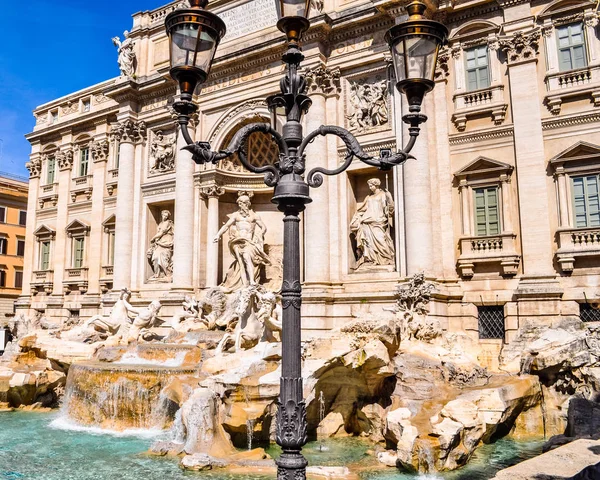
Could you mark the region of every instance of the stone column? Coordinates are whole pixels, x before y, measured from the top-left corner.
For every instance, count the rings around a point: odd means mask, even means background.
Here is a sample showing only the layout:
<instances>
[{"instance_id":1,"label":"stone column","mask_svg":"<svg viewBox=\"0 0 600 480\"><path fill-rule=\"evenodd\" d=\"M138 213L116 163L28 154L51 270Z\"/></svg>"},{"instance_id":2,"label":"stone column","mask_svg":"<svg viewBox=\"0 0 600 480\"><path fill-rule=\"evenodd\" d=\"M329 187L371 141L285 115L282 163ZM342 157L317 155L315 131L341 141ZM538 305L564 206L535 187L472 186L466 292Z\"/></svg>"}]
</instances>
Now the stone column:
<instances>
[{"instance_id":1,"label":"stone column","mask_svg":"<svg viewBox=\"0 0 600 480\"><path fill-rule=\"evenodd\" d=\"M307 287L323 288L330 283L330 258L332 246L330 242L329 219L331 205L329 187L331 180L326 176L322 186L311 190L312 203L304 214L304 243L305 283ZM339 69L333 70L327 69L323 64L307 69L304 75L307 82L308 92L312 101L310 113L306 118L306 134L327 123L327 96L338 94L340 89L340 74ZM329 168L327 139L319 135L307 149L307 172L316 167Z\"/></svg>"},{"instance_id":2,"label":"stone column","mask_svg":"<svg viewBox=\"0 0 600 480\"><path fill-rule=\"evenodd\" d=\"M36 214L38 206L38 202L42 164L42 160L39 154L31 155L30 161L26 166L30 173L30 177L28 195L27 220L26 227L24 265L23 276L23 284L21 296L31 296L31 283L33 272L39 268L35 263L36 257L37 238L32 234L36 229L36 222L37 224Z\"/></svg>"},{"instance_id":3,"label":"stone column","mask_svg":"<svg viewBox=\"0 0 600 480\"><path fill-rule=\"evenodd\" d=\"M470 205L469 197L471 192L466 180L461 180L459 187L459 192L461 200L462 232L463 236L470 236L472 235L470 222L472 214L471 212Z\"/></svg>"},{"instance_id":4,"label":"stone column","mask_svg":"<svg viewBox=\"0 0 600 480\"><path fill-rule=\"evenodd\" d=\"M219 196L223 195L226 191L220 186L216 184L201 189L201 197L206 200L208 204L207 222L206 243L206 287L214 287L218 285L219 249L219 244L213 241L219 230Z\"/></svg>"},{"instance_id":5,"label":"stone column","mask_svg":"<svg viewBox=\"0 0 600 480\"><path fill-rule=\"evenodd\" d=\"M561 228L567 228L571 226L569 211L569 207L567 183L567 178L563 165L555 168L556 171L555 176L557 180L559 207L559 222Z\"/></svg>"},{"instance_id":6,"label":"stone column","mask_svg":"<svg viewBox=\"0 0 600 480\"><path fill-rule=\"evenodd\" d=\"M540 39L540 32L534 30L527 33L518 32L508 39L500 41L500 45L507 55L513 119L514 125L514 136L517 178L519 186L519 206L522 229L521 234L523 261L523 271L526 276L554 276L552 256L552 232L548 218L549 210L549 196L546 183L546 165L541 118L541 106L536 65Z\"/></svg>"},{"instance_id":7,"label":"stone column","mask_svg":"<svg viewBox=\"0 0 600 480\"><path fill-rule=\"evenodd\" d=\"M505 174L500 177L501 183L502 211L502 233L512 233L513 229L512 220L510 210L510 183L511 177Z\"/></svg>"},{"instance_id":8,"label":"stone column","mask_svg":"<svg viewBox=\"0 0 600 480\"><path fill-rule=\"evenodd\" d=\"M427 276L432 273L433 244L432 233L432 216L430 166L428 128L431 121L422 125L421 132L411 153L417 160L407 160L404 169L404 190L406 237L406 255L407 275L411 276L417 273L424 272ZM423 104L423 113L427 115L432 106L432 95L426 95ZM408 111L406 99L402 100L403 111ZM404 138L409 138L406 132Z\"/></svg>"},{"instance_id":9,"label":"stone column","mask_svg":"<svg viewBox=\"0 0 600 480\"><path fill-rule=\"evenodd\" d=\"M117 291L123 288L130 288L132 272L132 255L134 250L139 251L133 245L135 164L135 145L144 139L146 134L146 127L144 122L136 122L127 118L115 126L113 130L113 134L119 143L119 167L116 215L115 238L115 254L113 284L113 289Z\"/></svg>"},{"instance_id":10,"label":"stone column","mask_svg":"<svg viewBox=\"0 0 600 480\"><path fill-rule=\"evenodd\" d=\"M68 216L68 205L70 198L71 176L71 171L73 164L73 151L70 149L61 151L56 154L56 160L59 169L58 190L58 196L56 220L56 236L53 251L53 261L52 268L54 271L54 282L52 296L63 296L63 281L66 268L70 268L70 262L68 257L70 250L66 231Z\"/></svg>"},{"instance_id":11,"label":"stone column","mask_svg":"<svg viewBox=\"0 0 600 480\"><path fill-rule=\"evenodd\" d=\"M174 217L175 239L173 257L173 289L180 291L189 291L193 290L194 214L194 170L195 166L190 152L181 149L187 144L179 130L177 138L176 181L175 192L175 212Z\"/></svg>"},{"instance_id":12,"label":"stone column","mask_svg":"<svg viewBox=\"0 0 600 480\"><path fill-rule=\"evenodd\" d=\"M91 145L91 155L93 163L92 171L93 177L92 191L91 230L89 237L89 244L86 249L88 258L86 264L88 267L88 295L100 295L100 279L102 275L103 255L103 240L104 230L102 226L104 220L104 189L109 151L109 142L105 134L101 137L96 139Z\"/></svg>"}]
</instances>

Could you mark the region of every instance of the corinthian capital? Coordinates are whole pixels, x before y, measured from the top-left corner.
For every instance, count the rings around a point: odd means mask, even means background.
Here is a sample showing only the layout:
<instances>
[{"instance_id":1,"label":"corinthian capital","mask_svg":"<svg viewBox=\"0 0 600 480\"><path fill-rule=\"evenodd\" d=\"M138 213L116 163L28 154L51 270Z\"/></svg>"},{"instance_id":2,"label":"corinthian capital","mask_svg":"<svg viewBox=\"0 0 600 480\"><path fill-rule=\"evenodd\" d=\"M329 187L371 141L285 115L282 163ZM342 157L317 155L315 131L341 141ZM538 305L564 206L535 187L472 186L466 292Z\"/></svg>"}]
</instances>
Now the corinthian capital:
<instances>
[{"instance_id":1,"label":"corinthian capital","mask_svg":"<svg viewBox=\"0 0 600 480\"><path fill-rule=\"evenodd\" d=\"M94 162L103 162L107 161L109 152L109 144L108 140L102 140L100 141L96 141L92 143L91 148L92 157Z\"/></svg>"},{"instance_id":2,"label":"corinthian capital","mask_svg":"<svg viewBox=\"0 0 600 480\"><path fill-rule=\"evenodd\" d=\"M73 164L73 151L69 149L70 150L61 151L57 152L55 157L58 164L60 170L67 170L71 168Z\"/></svg>"},{"instance_id":3,"label":"corinthian capital","mask_svg":"<svg viewBox=\"0 0 600 480\"><path fill-rule=\"evenodd\" d=\"M42 158L38 157L32 157L29 162L26 163L26 167L29 171L30 175L30 178L39 178L41 174L42 166Z\"/></svg>"},{"instance_id":4,"label":"corinthian capital","mask_svg":"<svg viewBox=\"0 0 600 480\"><path fill-rule=\"evenodd\" d=\"M147 130L145 122L143 121L136 122L130 119L127 119L114 126L111 133L118 142L133 143L138 143L144 140L147 134Z\"/></svg>"},{"instance_id":5,"label":"corinthian capital","mask_svg":"<svg viewBox=\"0 0 600 480\"><path fill-rule=\"evenodd\" d=\"M330 69L326 68L323 64L305 70L303 74L306 82L309 93L319 93L328 95L342 92L341 91L340 72L340 68Z\"/></svg>"},{"instance_id":6,"label":"corinthian capital","mask_svg":"<svg viewBox=\"0 0 600 480\"><path fill-rule=\"evenodd\" d=\"M526 61L531 61L535 60L539 52L539 42L541 35L540 29L536 29L525 33L521 31L517 32L512 36L501 39L499 43L501 49L506 53L509 65Z\"/></svg>"},{"instance_id":7,"label":"corinthian capital","mask_svg":"<svg viewBox=\"0 0 600 480\"><path fill-rule=\"evenodd\" d=\"M225 193L225 189L221 186L217 184L206 186L200 189L200 194L203 199L214 198L221 196Z\"/></svg>"}]
</instances>

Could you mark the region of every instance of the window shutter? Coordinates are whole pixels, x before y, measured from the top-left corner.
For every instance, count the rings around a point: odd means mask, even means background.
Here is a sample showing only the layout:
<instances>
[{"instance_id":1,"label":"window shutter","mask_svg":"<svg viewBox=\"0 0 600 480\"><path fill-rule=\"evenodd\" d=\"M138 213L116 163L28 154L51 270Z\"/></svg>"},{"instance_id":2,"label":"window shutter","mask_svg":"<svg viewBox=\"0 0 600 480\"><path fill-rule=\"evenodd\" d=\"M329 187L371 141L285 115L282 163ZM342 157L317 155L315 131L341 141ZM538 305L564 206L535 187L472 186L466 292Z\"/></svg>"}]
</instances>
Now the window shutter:
<instances>
[{"instance_id":1,"label":"window shutter","mask_svg":"<svg viewBox=\"0 0 600 480\"><path fill-rule=\"evenodd\" d=\"M476 226L476 236L484 236L487 234L485 200L485 191L482 189L475 190Z\"/></svg>"},{"instance_id":2,"label":"window shutter","mask_svg":"<svg viewBox=\"0 0 600 480\"><path fill-rule=\"evenodd\" d=\"M573 64L573 68L577 69L578 68L583 68L586 66L586 62L584 45L580 45L572 48Z\"/></svg>"},{"instance_id":3,"label":"window shutter","mask_svg":"<svg viewBox=\"0 0 600 480\"><path fill-rule=\"evenodd\" d=\"M498 209L497 188L488 188L487 191L487 203L488 225L488 235L495 235L499 234L499 218Z\"/></svg>"},{"instance_id":4,"label":"window shutter","mask_svg":"<svg viewBox=\"0 0 600 480\"><path fill-rule=\"evenodd\" d=\"M88 172L89 156L89 148L85 148L81 150L80 157L80 176L87 176Z\"/></svg>"},{"instance_id":5,"label":"window shutter","mask_svg":"<svg viewBox=\"0 0 600 480\"><path fill-rule=\"evenodd\" d=\"M600 226L600 209L599 186L599 176L590 176L586 178L586 195L587 199L588 221L588 226L593 227Z\"/></svg>"},{"instance_id":6,"label":"window shutter","mask_svg":"<svg viewBox=\"0 0 600 480\"><path fill-rule=\"evenodd\" d=\"M574 213L575 217L575 224L576 228L582 228L587 226L586 202L585 193L585 185L584 181L585 177L574 177L573 180Z\"/></svg>"},{"instance_id":7,"label":"window shutter","mask_svg":"<svg viewBox=\"0 0 600 480\"><path fill-rule=\"evenodd\" d=\"M44 242L42 243L41 260L41 270L48 270L49 268L50 243L48 242Z\"/></svg>"},{"instance_id":8,"label":"window shutter","mask_svg":"<svg viewBox=\"0 0 600 480\"><path fill-rule=\"evenodd\" d=\"M84 239L82 238L76 238L74 244L74 268L82 268L83 264L83 255Z\"/></svg>"},{"instance_id":9,"label":"window shutter","mask_svg":"<svg viewBox=\"0 0 600 480\"><path fill-rule=\"evenodd\" d=\"M477 90L478 88L477 70L467 71L467 75L468 89L470 91Z\"/></svg>"}]
</instances>

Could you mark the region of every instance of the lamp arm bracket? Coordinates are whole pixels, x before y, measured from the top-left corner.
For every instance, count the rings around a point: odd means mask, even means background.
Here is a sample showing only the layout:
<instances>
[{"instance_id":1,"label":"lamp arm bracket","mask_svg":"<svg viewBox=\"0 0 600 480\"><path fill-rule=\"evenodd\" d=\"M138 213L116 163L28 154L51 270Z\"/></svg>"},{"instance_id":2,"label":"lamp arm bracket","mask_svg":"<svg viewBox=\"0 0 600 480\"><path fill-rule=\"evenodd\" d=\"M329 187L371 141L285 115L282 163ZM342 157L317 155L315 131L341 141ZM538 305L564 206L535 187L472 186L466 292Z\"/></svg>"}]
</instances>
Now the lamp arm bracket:
<instances>
[{"instance_id":1,"label":"lamp arm bracket","mask_svg":"<svg viewBox=\"0 0 600 480\"><path fill-rule=\"evenodd\" d=\"M269 186L275 186L279 180L280 177L278 169L273 165L269 165L260 167L256 167L249 162L247 156L247 141L252 133L259 132L270 134L279 147L280 154L288 155L288 148L282 136L268 124L264 123L254 123L242 127L234 136L226 148L217 152L211 149L210 143L206 142L194 142L187 138L184 132L186 129L182 127L182 132L188 145L182 148L192 154L192 158L196 164L212 163L215 164L221 160L231 156L237 152L240 161L246 169L255 174L264 174L264 181Z\"/></svg>"},{"instance_id":2,"label":"lamp arm bracket","mask_svg":"<svg viewBox=\"0 0 600 480\"><path fill-rule=\"evenodd\" d=\"M344 143L347 148L347 153L342 165L335 169L329 170L322 167L317 167L311 170L307 176L307 182L311 187L316 188L321 186L323 182L323 175L333 176L341 173L348 169L355 157L364 163L382 170L389 170L394 166L403 164L410 156L408 153L413 146L418 135L418 131L411 132L411 139L404 150L394 153L388 150L382 150L379 158L371 156L364 151L355 137L347 130L343 128L335 126L322 126L317 129L306 136L299 148L299 155L303 155L306 147L310 143L319 135L325 136L331 134L339 137Z\"/></svg>"}]
</instances>

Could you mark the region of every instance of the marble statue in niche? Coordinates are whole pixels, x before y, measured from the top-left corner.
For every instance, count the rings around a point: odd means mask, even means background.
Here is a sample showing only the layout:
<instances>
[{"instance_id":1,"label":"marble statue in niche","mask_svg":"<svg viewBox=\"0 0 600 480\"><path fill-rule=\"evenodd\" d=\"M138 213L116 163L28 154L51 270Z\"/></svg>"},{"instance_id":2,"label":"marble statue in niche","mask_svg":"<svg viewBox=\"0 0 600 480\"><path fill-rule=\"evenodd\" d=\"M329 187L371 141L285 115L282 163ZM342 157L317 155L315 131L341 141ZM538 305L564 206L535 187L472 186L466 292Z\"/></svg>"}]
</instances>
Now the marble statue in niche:
<instances>
[{"instance_id":1,"label":"marble statue in niche","mask_svg":"<svg viewBox=\"0 0 600 480\"><path fill-rule=\"evenodd\" d=\"M171 213L167 210L161 211L161 221L158 226L157 233L150 239L150 247L147 251L147 258L150 264L153 274L148 281L169 282L172 277L173 266L172 262L174 243L174 224L171 218Z\"/></svg>"},{"instance_id":2,"label":"marble statue in niche","mask_svg":"<svg viewBox=\"0 0 600 480\"><path fill-rule=\"evenodd\" d=\"M359 206L350 223L350 231L355 236L357 248L356 254L357 260L357 268L372 266L389 266L395 264L395 249L390 230L393 226L394 204L392 196L390 192L381 188L381 181L377 178L371 178L367 183L371 192Z\"/></svg>"},{"instance_id":3,"label":"marble statue in niche","mask_svg":"<svg viewBox=\"0 0 600 480\"><path fill-rule=\"evenodd\" d=\"M373 83L355 82L350 82L350 105L351 113L347 116L351 129L361 132L387 124L389 119L387 99L388 93L387 80L382 80Z\"/></svg>"},{"instance_id":4,"label":"marble statue in niche","mask_svg":"<svg viewBox=\"0 0 600 480\"><path fill-rule=\"evenodd\" d=\"M128 39L129 33L126 29L124 33L124 39L122 43L119 36L112 38L113 44L118 48L118 62L122 78L123 77L130 77L134 76L136 67L136 56L134 50L134 43L129 37Z\"/></svg>"},{"instance_id":5,"label":"marble statue in niche","mask_svg":"<svg viewBox=\"0 0 600 480\"><path fill-rule=\"evenodd\" d=\"M150 173L160 173L172 171L175 169L175 139L171 136L165 136L161 130L157 130L155 134L150 146L150 159L152 164L150 168Z\"/></svg>"},{"instance_id":6,"label":"marble statue in niche","mask_svg":"<svg viewBox=\"0 0 600 480\"><path fill-rule=\"evenodd\" d=\"M225 289L232 291L240 288L258 284L262 267L271 263L269 258L264 250L264 240L267 229L261 218L251 208L251 202L250 195L246 192L240 192L237 201L240 210L230 215L229 219L218 232L213 241L217 244L225 232L229 231L229 249L234 259L221 286Z\"/></svg>"}]
</instances>

